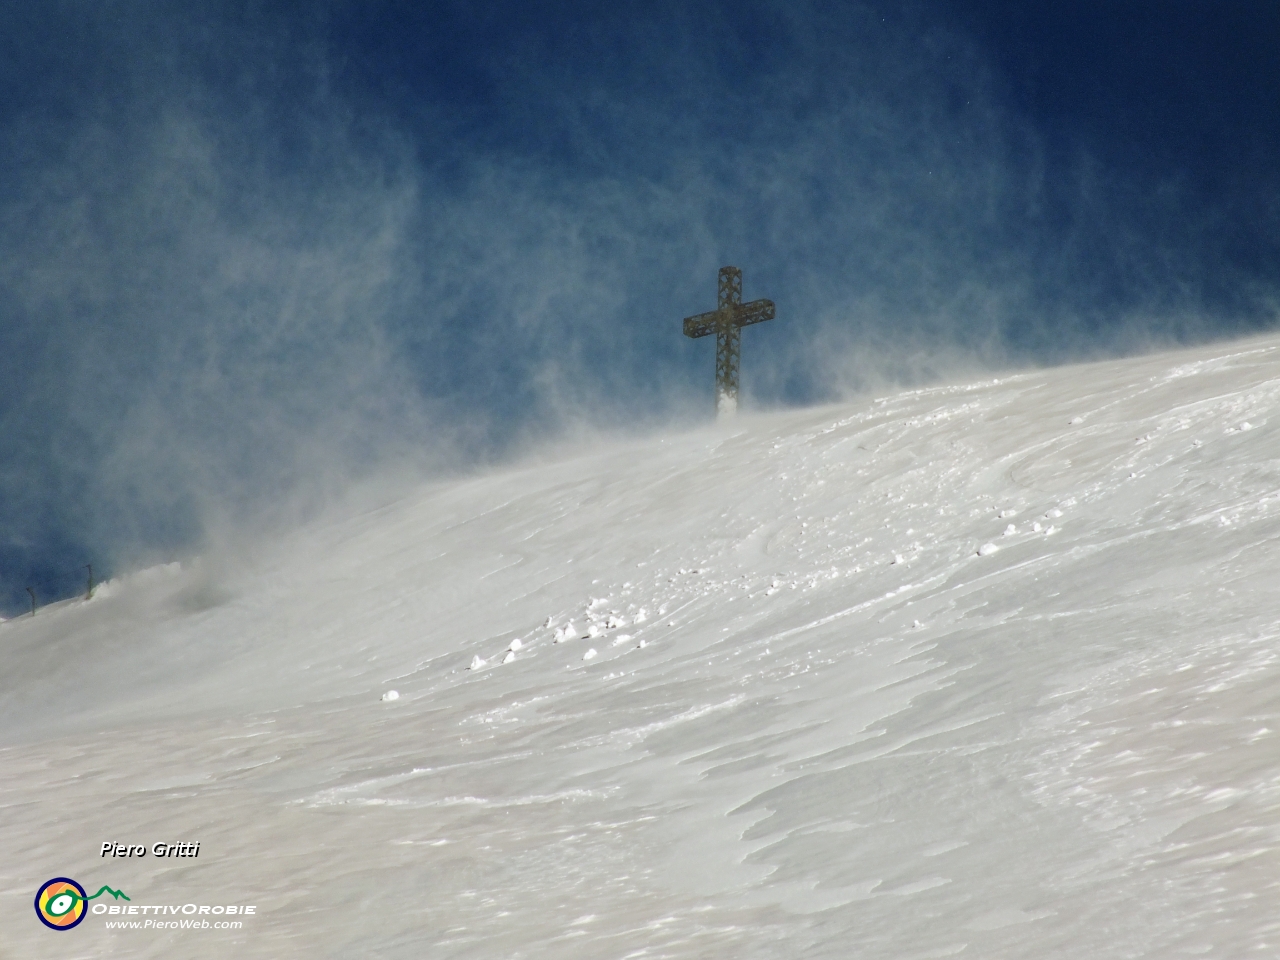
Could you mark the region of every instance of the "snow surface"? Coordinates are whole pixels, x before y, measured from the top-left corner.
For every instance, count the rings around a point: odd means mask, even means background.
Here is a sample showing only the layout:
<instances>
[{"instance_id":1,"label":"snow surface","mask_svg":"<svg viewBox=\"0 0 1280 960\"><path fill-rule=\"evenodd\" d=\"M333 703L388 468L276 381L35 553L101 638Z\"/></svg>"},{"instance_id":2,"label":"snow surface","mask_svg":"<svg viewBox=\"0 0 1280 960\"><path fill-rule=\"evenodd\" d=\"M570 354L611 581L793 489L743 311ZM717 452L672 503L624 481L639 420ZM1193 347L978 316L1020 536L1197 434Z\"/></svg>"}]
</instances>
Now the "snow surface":
<instances>
[{"instance_id":1,"label":"snow surface","mask_svg":"<svg viewBox=\"0 0 1280 960\"><path fill-rule=\"evenodd\" d=\"M0 957L646 957L1075 958L1280 957L1280 419L1280 338L916 390L843 406L742 417L704 430L599 448L585 455L431 487L365 515L311 526L234 573L171 565L114 581L89 602L72 601L0 624ZM241 931L117 931L94 916L66 934L42 929L31 908L37 886L54 875L122 888L136 903L256 903ZM102 842L200 841L199 859L99 859Z\"/></svg>"}]
</instances>

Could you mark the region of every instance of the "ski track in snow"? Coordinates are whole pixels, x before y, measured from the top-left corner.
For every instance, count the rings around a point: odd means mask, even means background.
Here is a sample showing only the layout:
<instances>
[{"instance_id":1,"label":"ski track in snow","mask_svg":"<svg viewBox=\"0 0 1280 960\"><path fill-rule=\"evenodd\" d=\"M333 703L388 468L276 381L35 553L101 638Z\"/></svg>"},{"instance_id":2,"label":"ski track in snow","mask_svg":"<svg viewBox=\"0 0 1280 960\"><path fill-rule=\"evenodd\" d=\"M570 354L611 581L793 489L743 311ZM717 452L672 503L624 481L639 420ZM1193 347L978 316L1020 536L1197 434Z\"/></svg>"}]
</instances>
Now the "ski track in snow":
<instances>
[{"instance_id":1,"label":"ski track in snow","mask_svg":"<svg viewBox=\"0 0 1280 960\"><path fill-rule=\"evenodd\" d=\"M1280 602L1273 586L1280 571L1280 340L1272 339L927 388L835 407L744 417L732 425L617 445L563 460L431 487L364 515L312 525L233 576L174 564L110 582L95 595L2 623L0 829L7 947L23 957L60 956L65 944L29 917L34 890L51 875L122 887L138 902L257 902L242 931L107 932L93 916L73 935L86 956L671 957L1239 957L1280 955ZM103 842L202 841L199 861L99 859Z\"/></svg>"}]
</instances>

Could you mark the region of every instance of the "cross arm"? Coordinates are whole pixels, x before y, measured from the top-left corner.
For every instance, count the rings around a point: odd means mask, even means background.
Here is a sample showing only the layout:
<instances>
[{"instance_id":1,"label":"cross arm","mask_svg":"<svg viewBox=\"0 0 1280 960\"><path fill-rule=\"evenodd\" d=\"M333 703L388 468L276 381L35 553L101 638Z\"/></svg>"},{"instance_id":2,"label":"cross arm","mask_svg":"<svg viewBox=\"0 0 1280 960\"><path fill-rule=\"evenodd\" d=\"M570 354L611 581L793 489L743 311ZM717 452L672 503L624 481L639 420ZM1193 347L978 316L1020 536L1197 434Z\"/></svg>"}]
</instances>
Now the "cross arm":
<instances>
[{"instance_id":1,"label":"cross arm","mask_svg":"<svg viewBox=\"0 0 1280 960\"><path fill-rule=\"evenodd\" d=\"M734 322L739 327L774 319L775 315L775 304L769 299L759 299L740 305L735 311Z\"/></svg>"},{"instance_id":2,"label":"cross arm","mask_svg":"<svg viewBox=\"0 0 1280 960\"><path fill-rule=\"evenodd\" d=\"M683 322L683 334L694 339L716 333L720 310L715 310L685 318Z\"/></svg>"}]
</instances>

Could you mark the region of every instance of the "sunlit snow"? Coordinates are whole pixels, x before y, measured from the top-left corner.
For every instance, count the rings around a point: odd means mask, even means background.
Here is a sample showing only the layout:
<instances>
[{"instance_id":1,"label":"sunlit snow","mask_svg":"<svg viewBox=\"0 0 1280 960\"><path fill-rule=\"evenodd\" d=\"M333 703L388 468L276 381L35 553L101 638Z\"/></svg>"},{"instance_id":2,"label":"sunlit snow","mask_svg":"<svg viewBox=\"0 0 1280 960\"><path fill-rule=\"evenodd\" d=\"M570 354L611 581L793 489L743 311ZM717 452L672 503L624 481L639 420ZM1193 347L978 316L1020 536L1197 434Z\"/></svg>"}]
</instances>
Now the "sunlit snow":
<instances>
[{"instance_id":1,"label":"sunlit snow","mask_svg":"<svg viewBox=\"0 0 1280 960\"><path fill-rule=\"evenodd\" d=\"M2 956L509 958L697 957L972 958L1272 957L1280 954L1280 425L1280 338L927 388L831 407L758 415L424 489L363 515L312 526L229 572L205 560L143 572L0 627ZM257 903L241 931L115 931L96 915L66 934L43 930L31 911L37 886L56 875L122 888L138 903ZM201 841L199 859L100 859L102 842Z\"/></svg>"}]
</instances>

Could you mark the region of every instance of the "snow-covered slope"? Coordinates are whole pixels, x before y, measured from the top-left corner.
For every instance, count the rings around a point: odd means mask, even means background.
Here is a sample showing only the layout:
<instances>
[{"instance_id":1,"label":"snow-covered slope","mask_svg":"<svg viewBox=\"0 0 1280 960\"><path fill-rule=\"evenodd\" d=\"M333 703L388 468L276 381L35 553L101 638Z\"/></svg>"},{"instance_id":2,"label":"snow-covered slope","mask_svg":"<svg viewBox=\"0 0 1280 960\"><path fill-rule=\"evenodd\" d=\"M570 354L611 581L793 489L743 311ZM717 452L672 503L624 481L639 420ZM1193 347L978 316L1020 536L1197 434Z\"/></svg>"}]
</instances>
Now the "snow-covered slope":
<instances>
[{"instance_id":1,"label":"snow-covered slope","mask_svg":"<svg viewBox=\"0 0 1280 960\"><path fill-rule=\"evenodd\" d=\"M429 488L371 513L306 529L235 572L163 568L113 583L97 597L0 624L0 957L639 957L1084 958L1280 956L1280 382L1280 338L920 390L843 406L741 418L735 425L597 449L581 456ZM241 930L107 930L102 915L60 934L41 928L31 909L36 887L54 875L121 888L138 904L257 904ZM199 859L99 858L105 842L200 841Z\"/></svg>"}]
</instances>

